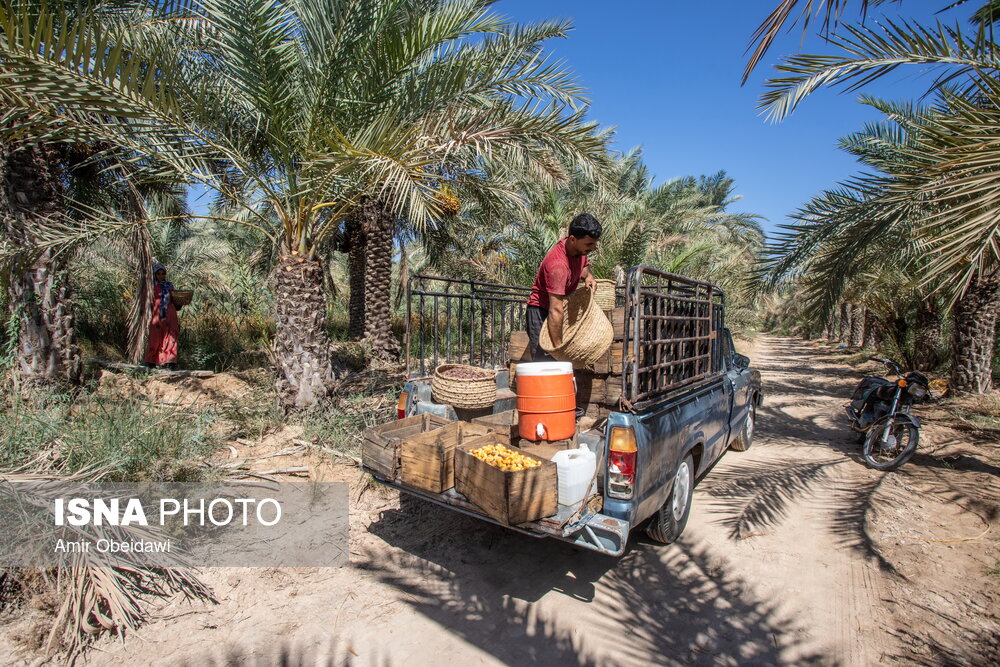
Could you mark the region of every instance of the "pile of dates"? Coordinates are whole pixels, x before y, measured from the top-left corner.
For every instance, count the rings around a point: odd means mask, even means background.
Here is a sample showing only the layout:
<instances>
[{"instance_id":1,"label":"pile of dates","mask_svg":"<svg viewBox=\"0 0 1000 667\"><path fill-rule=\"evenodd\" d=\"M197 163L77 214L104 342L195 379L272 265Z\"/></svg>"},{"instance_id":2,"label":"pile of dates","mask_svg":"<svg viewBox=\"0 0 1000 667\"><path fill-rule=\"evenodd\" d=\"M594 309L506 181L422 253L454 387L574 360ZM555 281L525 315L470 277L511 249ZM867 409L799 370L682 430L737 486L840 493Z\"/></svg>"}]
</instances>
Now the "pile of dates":
<instances>
[{"instance_id":1,"label":"pile of dates","mask_svg":"<svg viewBox=\"0 0 1000 667\"><path fill-rule=\"evenodd\" d=\"M462 366L446 369L440 372L441 376L451 379L484 379L491 378L493 374L491 372L471 367Z\"/></svg>"}]
</instances>

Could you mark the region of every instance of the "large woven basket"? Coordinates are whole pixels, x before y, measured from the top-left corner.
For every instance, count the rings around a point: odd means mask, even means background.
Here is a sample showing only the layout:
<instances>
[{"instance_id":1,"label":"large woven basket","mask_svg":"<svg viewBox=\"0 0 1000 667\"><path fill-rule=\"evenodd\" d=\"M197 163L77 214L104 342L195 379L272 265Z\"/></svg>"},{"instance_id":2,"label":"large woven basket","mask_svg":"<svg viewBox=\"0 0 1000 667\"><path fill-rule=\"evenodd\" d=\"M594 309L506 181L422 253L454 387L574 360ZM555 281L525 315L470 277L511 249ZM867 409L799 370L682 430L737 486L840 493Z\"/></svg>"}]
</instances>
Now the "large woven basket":
<instances>
[{"instance_id":1,"label":"large woven basket","mask_svg":"<svg viewBox=\"0 0 1000 667\"><path fill-rule=\"evenodd\" d=\"M194 292L191 290L180 290L174 289L171 294L171 297L175 305L179 305L183 306L188 305L192 302Z\"/></svg>"},{"instance_id":2,"label":"large woven basket","mask_svg":"<svg viewBox=\"0 0 1000 667\"><path fill-rule=\"evenodd\" d=\"M616 281L608 279L596 279L597 287L594 297L595 301L601 310L611 310L615 308L616 302Z\"/></svg>"},{"instance_id":3,"label":"large woven basket","mask_svg":"<svg viewBox=\"0 0 1000 667\"><path fill-rule=\"evenodd\" d=\"M457 408L472 409L491 406L496 400L497 392L496 380L497 372L477 367L458 364L442 364L436 368L431 381L433 398L435 402L450 405ZM485 377L472 379L446 377L443 373L448 369L465 368L481 373Z\"/></svg>"},{"instance_id":4,"label":"large woven basket","mask_svg":"<svg viewBox=\"0 0 1000 667\"><path fill-rule=\"evenodd\" d=\"M565 308L563 327L563 344L559 347L554 349L548 330L547 323L543 323L540 335L540 346L557 360L578 362L589 365L598 361L610 348L614 335L613 326L594 299L592 290L582 286L571 295Z\"/></svg>"}]
</instances>

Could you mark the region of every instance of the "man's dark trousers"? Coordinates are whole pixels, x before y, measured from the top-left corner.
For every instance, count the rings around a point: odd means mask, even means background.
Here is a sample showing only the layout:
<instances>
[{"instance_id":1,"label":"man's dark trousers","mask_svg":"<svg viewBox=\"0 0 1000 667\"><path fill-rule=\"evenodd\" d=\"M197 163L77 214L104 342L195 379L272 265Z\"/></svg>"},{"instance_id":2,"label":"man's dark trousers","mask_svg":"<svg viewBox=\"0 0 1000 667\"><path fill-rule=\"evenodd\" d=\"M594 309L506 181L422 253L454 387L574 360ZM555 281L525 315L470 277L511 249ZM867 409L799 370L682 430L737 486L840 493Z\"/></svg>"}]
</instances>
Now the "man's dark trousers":
<instances>
[{"instance_id":1,"label":"man's dark trousers","mask_svg":"<svg viewBox=\"0 0 1000 667\"><path fill-rule=\"evenodd\" d=\"M541 329L548 314L547 310L537 306L528 305L526 312L526 322L529 341L529 351L533 362L550 361L556 360L543 350L539 344L539 340ZM575 415L577 420L584 416L585 409L581 406L577 406Z\"/></svg>"},{"instance_id":2,"label":"man's dark trousers","mask_svg":"<svg viewBox=\"0 0 1000 667\"><path fill-rule=\"evenodd\" d=\"M526 324L529 341L529 351L532 361L536 362L547 361L554 361L554 359L540 347L539 340L541 329L548 314L548 310L538 306L528 305L526 308Z\"/></svg>"}]
</instances>

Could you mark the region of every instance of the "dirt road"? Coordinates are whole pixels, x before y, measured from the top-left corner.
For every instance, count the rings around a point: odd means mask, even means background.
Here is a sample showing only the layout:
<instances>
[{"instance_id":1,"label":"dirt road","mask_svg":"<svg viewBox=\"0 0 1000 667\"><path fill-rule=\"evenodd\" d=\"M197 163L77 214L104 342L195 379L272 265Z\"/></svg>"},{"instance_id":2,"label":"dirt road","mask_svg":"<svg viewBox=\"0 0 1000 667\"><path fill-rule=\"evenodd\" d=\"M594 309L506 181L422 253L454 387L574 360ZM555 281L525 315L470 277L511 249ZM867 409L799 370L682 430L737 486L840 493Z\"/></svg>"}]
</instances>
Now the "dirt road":
<instances>
[{"instance_id":1,"label":"dirt road","mask_svg":"<svg viewBox=\"0 0 1000 667\"><path fill-rule=\"evenodd\" d=\"M158 613L160 618L123 643L104 639L86 660L94 664L350 663L359 665L574 664L629 665L660 664L995 664L1000 652L997 642L998 577L986 573L1000 561L995 524L1000 495L996 447L973 443L945 429L926 428L927 447L901 473L885 475L862 466L840 408L859 376L831 354L794 339L763 337L750 352L763 374L766 395L753 448L745 453L730 452L698 485L688 528L680 543L664 548L636 534L622 559L612 559L547 540L534 540L417 501L369 489L352 509L351 566L335 570L209 570L204 575L222 602L212 607L170 602ZM358 486L356 471L345 467L336 473ZM977 538L944 543L930 540Z\"/></svg>"}]
</instances>

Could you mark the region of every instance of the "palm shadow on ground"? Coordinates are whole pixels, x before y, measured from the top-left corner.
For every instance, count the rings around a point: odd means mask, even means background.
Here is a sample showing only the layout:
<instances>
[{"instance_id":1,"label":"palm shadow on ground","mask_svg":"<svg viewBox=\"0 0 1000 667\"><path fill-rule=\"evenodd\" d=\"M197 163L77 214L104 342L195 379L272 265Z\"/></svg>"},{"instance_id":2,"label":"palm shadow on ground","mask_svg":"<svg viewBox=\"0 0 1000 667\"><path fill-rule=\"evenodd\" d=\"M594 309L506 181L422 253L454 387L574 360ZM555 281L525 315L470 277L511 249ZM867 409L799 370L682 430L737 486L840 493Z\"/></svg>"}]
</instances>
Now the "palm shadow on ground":
<instances>
[{"instance_id":1,"label":"palm shadow on ground","mask_svg":"<svg viewBox=\"0 0 1000 667\"><path fill-rule=\"evenodd\" d=\"M417 611L506 664L706 664L779 663L787 650L796 654L798 662L818 662L820 657L796 651L801 630L789 619L780 618L772 605L754 598L745 583L733 577L705 551L684 543L667 546L632 541L620 560L584 550L553 540L539 540L458 515L414 499L397 510L386 510L368 529L396 549L369 549L356 556L358 565L392 587ZM579 601L579 615L567 611L552 616L553 593Z\"/></svg>"},{"instance_id":2,"label":"palm shadow on ground","mask_svg":"<svg viewBox=\"0 0 1000 667\"><path fill-rule=\"evenodd\" d=\"M757 443L770 447L768 460L743 463L729 459L703 481L699 490L710 497L709 507L734 540L760 533L785 521L793 504L808 500L821 491L828 506L829 528L843 546L859 551L906 585L900 590L921 589L920 577L907 578L884 557L875 542L870 521L875 511L890 506L904 508L927 498L977 515L986 527L1000 515L1000 500L994 483L1000 471L981 442L972 437L938 441L932 436L921 440L921 449L902 468L889 474L865 469L845 420L837 427L842 408L863 372L846 372L836 357L793 340L769 340L769 347L780 362L765 362L765 396L771 398L758 413ZM939 621L924 628L898 624L893 632L900 641L900 652L893 661L925 665L940 664L973 665L997 664L1000 647L996 638L967 616L953 616L935 606L908 601ZM800 409L821 399L823 410ZM819 450L827 450L833 457L815 457ZM812 451L810 457L800 454L806 448Z\"/></svg>"},{"instance_id":3,"label":"palm shadow on ground","mask_svg":"<svg viewBox=\"0 0 1000 667\"><path fill-rule=\"evenodd\" d=\"M727 528L731 539L738 540L762 533L782 523L793 505L807 500L822 490L835 499L828 509L829 529L845 547L856 550L877 564L883 571L899 574L876 548L868 529L868 513L885 475L865 476L846 482L848 466L863 466L855 436L846 425L829 425L831 407L847 400L856 380L824 357L817 363L813 358L817 353L802 343L789 339L769 339L768 348L781 362L763 361L765 402L758 411L756 446L768 445L775 454L771 460L742 462L730 458L706 476L698 489L710 497L709 513L717 516L716 521ZM827 451L832 455L815 459L817 451ZM801 456L808 448L811 452L809 457Z\"/></svg>"},{"instance_id":4,"label":"palm shadow on ground","mask_svg":"<svg viewBox=\"0 0 1000 667\"><path fill-rule=\"evenodd\" d=\"M923 607L922 611L939 617L940 621L934 628L919 628L905 627L897 628L894 633L900 641L901 649L897 654L890 656L893 663L917 665L923 667L955 666L970 667L994 667L1000 663L1000 636L996 632L973 627L968 622L934 608Z\"/></svg>"}]
</instances>

